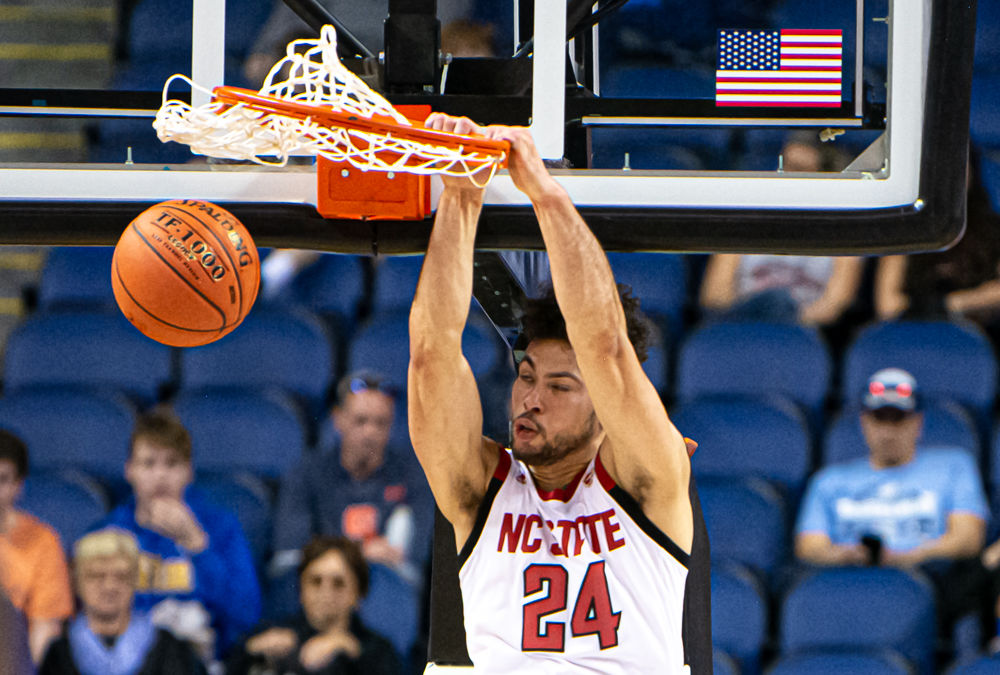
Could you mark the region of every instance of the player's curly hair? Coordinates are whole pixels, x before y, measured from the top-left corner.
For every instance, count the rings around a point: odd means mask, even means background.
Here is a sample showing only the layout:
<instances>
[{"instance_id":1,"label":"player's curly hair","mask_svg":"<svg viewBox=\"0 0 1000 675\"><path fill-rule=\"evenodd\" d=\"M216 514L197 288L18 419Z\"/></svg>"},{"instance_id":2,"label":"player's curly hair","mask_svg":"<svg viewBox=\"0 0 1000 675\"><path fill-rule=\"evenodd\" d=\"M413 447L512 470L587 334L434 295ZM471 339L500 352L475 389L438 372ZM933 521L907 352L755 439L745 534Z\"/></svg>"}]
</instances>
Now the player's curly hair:
<instances>
[{"instance_id":1,"label":"player's curly hair","mask_svg":"<svg viewBox=\"0 0 1000 675\"><path fill-rule=\"evenodd\" d=\"M545 284L541 289L541 294L537 297L527 299L523 308L524 313L521 319L521 328L516 348L524 349L533 340L549 339L568 340L565 321L558 306L552 284ZM628 337L640 362L644 362L648 355L648 348L651 337L650 321L640 312L640 299L632 295L632 290L630 286L618 283L617 287L625 316Z\"/></svg>"}]
</instances>

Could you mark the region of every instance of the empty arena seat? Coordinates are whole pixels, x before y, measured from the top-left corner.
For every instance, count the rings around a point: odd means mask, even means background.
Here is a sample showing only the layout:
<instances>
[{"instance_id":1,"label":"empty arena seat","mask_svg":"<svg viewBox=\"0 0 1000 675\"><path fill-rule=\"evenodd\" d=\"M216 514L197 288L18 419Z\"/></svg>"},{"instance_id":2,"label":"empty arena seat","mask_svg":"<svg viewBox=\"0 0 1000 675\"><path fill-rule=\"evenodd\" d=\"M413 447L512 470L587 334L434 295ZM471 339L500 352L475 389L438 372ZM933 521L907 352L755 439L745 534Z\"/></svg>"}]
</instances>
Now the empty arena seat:
<instances>
[{"instance_id":1,"label":"empty arena seat","mask_svg":"<svg viewBox=\"0 0 1000 675\"><path fill-rule=\"evenodd\" d=\"M277 479L298 461L305 449L307 434L300 411L292 399L279 390L219 389L182 391L173 402L174 409L191 436L193 465L196 471L223 473L231 471L246 472L264 478Z\"/></svg>"},{"instance_id":2,"label":"empty arena seat","mask_svg":"<svg viewBox=\"0 0 1000 675\"><path fill-rule=\"evenodd\" d=\"M277 301L297 305L332 321L340 336L349 334L357 319L359 310L367 295L367 280L364 260L360 256L325 254L297 274L286 291L279 294Z\"/></svg>"},{"instance_id":3,"label":"empty arena seat","mask_svg":"<svg viewBox=\"0 0 1000 675\"><path fill-rule=\"evenodd\" d=\"M419 607L414 589L393 570L379 563L370 564L370 577L369 592L362 602L359 614L366 625L374 627L391 642L402 658L407 659L417 637L419 626Z\"/></svg>"},{"instance_id":4,"label":"empty arena seat","mask_svg":"<svg viewBox=\"0 0 1000 675\"><path fill-rule=\"evenodd\" d=\"M855 653L838 651L797 654L779 658L767 672L768 675L912 675L913 671L910 665L897 653L890 651L877 651L870 653Z\"/></svg>"},{"instance_id":5,"label":"empty arena seat","mask_svg":"<svg viewBox=\"0 0 1000 675\"><path fill-rule=\"evenodd\" d=\"M933 670L934 651L936 634L933 589L925 578L917 574L893 568L868 567L826 569L805 577L791 589L785 598L780 611L780 649L784 655L821 650L836 650L863 651L871 649L893 649L916 667L917 672L929 675Z\"/></svg>"},{"instance_id":6,"label":"empty arena seat","mask_svg":"<svg viewBox=\"0 0 1000 675\"><path fill-rule=\"evenodd\" d=\"M1000 656L984 656L969 663L957 666L949 671L949 675L994 675L1000 672Z\"/></svg>"},{"instance_id":7,"label":"empty arena seat","mask_svg":"<svg viewBox=\"0 0 1000 675\"><path fill-rule=\"evenodd\" d=\"M967 410L957 404L947 401L930 401L924 408L924 423L922 432L918 440L918 447L958 447L968 451L982 464L982 450L975 424ZM847 461L868 455L868 449L860 424L860 409L856 406L850 406L838 414L828 427L824 436L822 459L823 465Z\"/></svg>"},{"instance_id":8,"label":"empty arena seat","mask_svg":"<svg viewBox=\"0 0 1000 675\"><path fill-rule=\"evenodd\" d=\"M720 322L703 326L690 333L682 345L678 358L676 396L682 401L708 395L785 396L803 407L812 424L818 423L829 391L832 371L831 358L826 344L815 329L792 324L737 322Z\"/></svg>"},{"instance_id":9,"label":"empty arena seat","mask_svg":"<svg viewBox=\"0 0 1000 675\"><path fill-rule=\"evenodd\" d=\"M398 312L374 315L359 328L348 347L346 372L365 369L378 372L386 376L391 384L401 391L405 390L409 357L409 335L408 312ZM476 377L484 377L500 366L503 358L504 344L498 333L493 328L477 318L473 314L465 327L462 337L462 349ZM480 311L473 307L473 312Z\"/></svg>"},{"instance_id":10,"label":"empty arena seat","mask_svg":"<svg viewBox=\"0 0 1000 675\"><path fill-rule=\"evenodd\" d=\"M265 563L270 549L272 518L272 502L271 495L266 485L254 476L240 471L230 471L223 473L214 473L210 475L199 475L193 486L205 495L206 499L218 506L227 509L236 515L246 536L258 568Z\"/></svg>"},{"instance_id":11,"label":"empty arena seat","mask_svg":"<svg viewBox=\"0 0 1000 675\"><path fill-rule=\"evenodd\" d=\"M51 526L58 534L67 553L72 550L73 543L106 515L108 508L107 500L101 489L83 476L51 473L33 473L26 478L23 491L16 506Z\"/></svg>"},{"instance_id":12,"label":"empty arena seat","mask_svg":"<svg viewBox=\"0 0 1000 675\"><path fill-rule=\"evenodd\" d=\"M974 67L976 72L1000 72L1000 3L988 2L977 3L976 16L976 36L975 40Z\"/></svg>"},{"instance_id":13,"label":"empty arena seat","mask_svg":"<svg viewBox=\"0 0 1000 675\"><path fill-rule=\"evenodd\" d=\"M116 310L111 312L56 312L34 315L18 326L8 338L4 359L4 388L7 393L28 387L49 385L115 389L123 391L142 405L153 404L173 378L172 348L143 336Z\"/></svg>"},{"instance_id":14,"label":"empty arena seat","mask_svg":"<svg viewBox=\"0 0 1000 675\"><path fill-rule=\"evenodd\" d=\"M1000 114L997 109L1000 104L1000 71L983 73L977 72L973 78L970 106L970 138L978 146L990 151L1000 150Z\"/></svg>"},{"instance_id":15,"label":"empty arena seat","mask_svg":"<svg viewBox=\"0 0 1000 675\"><path fill-rule=\"evenodd\" d=\"M181 350L180 382L182 391L212 388L257 388L276 387L293 395L310 415L317 415L322 411L335 367L335 344L327 329L316 316L306 312L293 310L261 309L255 310L230 334L211 344Z\"/></svg>"},{"instance_id":16,"label":"empty arena seat","mask_svg":"<svg viewBox=\"0 0 1000 675\"><path fill-rule=\"evenodd\" d=\"M842 398L846 401L856 400L866 386L869 378L877 370L888 367L902 368L912 374L924 399L947 399L963 405L974 415L982 439L989 426L997 387L997 362L989 340L979 328L970 322L946 321L897 321L875 323L862 330L846 349L843 370Z\"/></svg>"},{"instance_id":17,"label":"empty arena seat","mask_svg":"<svg viewBox=\"0 0 1000 675\"><path fill-rule=\"evenodd\" d=\"M711 544L712 559L721 563L736 563L754 570L765 579L776 572L787 554L787 514L780 496L773 487L758 479L706 479L698 479L698 492Z\"/></svg>"},{"instance_id":18,"label":"empty arena seat","mask_svg":"<svg viewBox=\"0 0 1000 675\"><path fill-rule=\"evenodd\" d=\"M53 247L48 252L38 285L38 306L39 310L80 309L114 310L116 306L111 284L111 267L114 248L107 246L97 247Z\"/></svg>"},{"instance_id":19,"label":"empty arena seat","mask_svg":"<svg viewBox=\"0 0 1000 675\"><path fill-rule=\"evenodd\" d=\"M659 253L608 253L608 259L617 282L627 284L632 288L633 294L639 298L641 311L665 330L665 338L672 341L682 335L687 298L687 278L688 272L685 257L679 254Z\"/></svg>"},{"instance_id":20,"label":"empty arena seat","mask_svg":"<svg viewBox=\"0 0 1000 675\"><path fill-rule=\"evenodd\" d=\"M713 671L714 675L740 675L740 668L732 657L718 649L713 649Z\"/></svg>"},{"instance_id":21,"label":"empty arena seat","mask_svg":"<svg viewBox=\"0 0 1000 675\"><path fill-rule=\"evenodd\" d=\"M77 469L109 482L116 482L122 479L135 417L134 407L121 395L62 387L46 387L20 390L0 398L0 427L10 431L22 439L28 448L33 468L51 471Z\"/></svg>"},{"instance_id":22,"label":"empty arena seat","mask_svg":"<svg viewBox=\"0 0 1000 675\"><path fill-rule=\"evenodd\" d=\"M768 621L768 604L766 594L760 583L752 574L736 565L715 565L711 572L712 629L713 644L738 663L740 672L749 674L760 673L760 656L765 644Z\"/></svg>"},{"instance_id":23,"label":"empty arena seat","mask_svg":"<svg viewBox=\"0 0 1000 675\"><path fill-rule=\"evenodd\" d=\"M796 406L781 398L746 398L706 397L686 401L672 411L671 418L683 434L697 441L700 445L692 460L692 470L700 480L704 477L757 477L765 479L780 487L786 496L794 497L800 492L812 464L811 439L807 420Z\"/></svg>"},{"instance_id":24,"label":"empty arena seat","mask_svg":"<svg viewBox=\"0 0 1000 675\"><path fill-rule=\"evenodd\" d=\"M377 263L374 273L371 310L373 314L383 314L409 310L412 304L423 263L423 255L416 256L389 256Z\"/></svg>"}]
</instances>

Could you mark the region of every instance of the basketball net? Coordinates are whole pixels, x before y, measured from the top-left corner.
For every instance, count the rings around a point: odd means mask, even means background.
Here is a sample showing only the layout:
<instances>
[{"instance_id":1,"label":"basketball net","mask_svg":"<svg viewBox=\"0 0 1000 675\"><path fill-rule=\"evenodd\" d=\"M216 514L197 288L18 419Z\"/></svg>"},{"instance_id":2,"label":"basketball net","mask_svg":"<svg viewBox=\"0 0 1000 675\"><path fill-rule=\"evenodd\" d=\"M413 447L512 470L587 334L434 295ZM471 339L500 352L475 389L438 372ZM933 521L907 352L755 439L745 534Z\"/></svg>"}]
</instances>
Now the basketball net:
<instances>
[{"instance_id":1,"label":"basketball net","mask_svg":"<svg viewBox=\"0 0 1000 675\"><path fill-rule=\"evenodd\" d=\"M264 106L214 97L209 103L196 107L169 97L169 89L174 80L186 81L194 90L213 94L184 75L174 74L164 84L162 102L153 124L161 141L187 144L194 153L215 157L251 161L265 165L284 166L291 155L317 155L336 162L347 162L360 170L397 171L418 174L443 174L468 177L483 187L507 158L505 151L466 147L471 137L427 131L423 135L441 137L438 143L406 137L406 127L418 128L338 60L335 28L323 26L319 40L300 39L287 44L286 55L271 68L255 98L266 102ZM322 115L331 111L348 115L354 123L371 121L371 129L347 128ZM283 111L283 102L315 107L315 115Z\"/></svg>"}]
</instances>

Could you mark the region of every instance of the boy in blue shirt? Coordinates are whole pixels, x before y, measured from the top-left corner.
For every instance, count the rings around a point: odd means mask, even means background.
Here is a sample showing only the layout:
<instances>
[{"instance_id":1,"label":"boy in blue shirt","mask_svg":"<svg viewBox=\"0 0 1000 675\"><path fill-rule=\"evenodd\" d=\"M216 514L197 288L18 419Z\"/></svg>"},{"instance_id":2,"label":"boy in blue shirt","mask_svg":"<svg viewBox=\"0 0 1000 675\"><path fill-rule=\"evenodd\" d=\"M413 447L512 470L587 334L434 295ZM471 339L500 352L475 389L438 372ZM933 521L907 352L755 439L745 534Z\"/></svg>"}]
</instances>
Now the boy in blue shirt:
<instances>
[{"instance_id":1,"label":"boy in blue shirt","mask_svg":"<svg viewBox=\"0 0 1000 675\"><path fill-rule=\"evenodd\" d=\"M132 437L125 475L133 491L133 497L112 511L98 527L115 526L134 533L140 550L140 577L135 598L136 610L151 612L154 622L195 643L207 659L220 655L259 620L261 611L260 589L249 544L235 515L208 502L190 486L193 479L190 436L176 416L166 408L159 407L139 416Z\"/></svg>"}]
</instances>

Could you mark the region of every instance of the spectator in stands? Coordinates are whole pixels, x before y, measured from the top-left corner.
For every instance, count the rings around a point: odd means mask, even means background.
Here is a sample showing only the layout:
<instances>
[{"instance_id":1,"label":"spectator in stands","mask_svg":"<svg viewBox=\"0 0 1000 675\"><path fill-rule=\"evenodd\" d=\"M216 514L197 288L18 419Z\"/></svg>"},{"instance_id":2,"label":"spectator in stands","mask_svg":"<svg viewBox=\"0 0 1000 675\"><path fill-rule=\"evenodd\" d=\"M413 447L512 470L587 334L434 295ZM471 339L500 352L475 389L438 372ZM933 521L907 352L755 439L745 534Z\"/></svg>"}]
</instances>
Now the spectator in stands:
<instances>
[{"instance_id":1,"label":"spectator in stands","mask_svg":"<svg viewBox=\"0 0 1000 675\"><path fill-rule=\"evenodd\" d=\"M22 491L29 464L27 448L19 437L0 429L0 583L13 606L22 613L27 622L30 652L35 662L39 661L48 645L61 631L63 621L73 614L73 601L65 555L58 535L48 526L27 513L15 508L14 504Z\"/></svg>"},{"instance_id":2,"label":"spectator in stands","mask_svg":"<svg viewBox=\"0 0 1000 675\"><path fill-rule=\"evenodd\" d=\"M714 254L708 261L700 293L700 304L709 317L738 319L797 321L811 325L828 326L838 321L854 303L863 274L863 259L856 257L833 257L777 255ZM843 161L831 148L808 141L803 137L795 136L782 150L784 172L840 171Z\"/></svg>"},{"instance_id":3,"label":"spectator in stands","mask_svg":"<svg viewBox=\"0 0 1000 675\"><path fill-rule=\"evenodd\" d=\"M352 673L371 675L397 675L403 671L390 641L364 626L356 612L368 589L369 571L359 545L344 537L316 537L303 549L298 571L301 605L297 616L279 622L262 625L234 650L227 662L227 675L279 673L319 673L323 675L345 675Z\"/></svg>"},{"instance_id":4,"label":"spectator in stands","mask_svg":"<svg viewBox=\"0 0 1000 675\"><path fill-rule=\"evenodd\" d=\"M995 340L1000 337L1000 235L1000 216L992 207L987 190L981 179L979 155L972 151L968 171L967 224L965 233L956 245L944 251L904 256L888 256L879 260L875 278L875 310L879 319L944 319L957 316L977 321L987 329Z\"/></svg>"},{"instance_id":5,"label":"spectator in stands","mask_svg":"<svg viewBox=\"0 0 1000 675\"><path fill-rule=\"evenodd\" d=\"M140 576L140 557L135 538L132 534L116 528L109 528L89 533L78 540L74 548L74 579L81 606L80 614L70 622L65 633L49 647L38 675L173 675L181 673L195 675L207 672L194 649L167 630L156 627L148 614L133 609L133 602Z\"/></svg>"},{"instance_id":6,"label":"spectator in stands","mask_svg":"<svg viewBox=\"0 0 1000 675\"><path fill-rule=\"evenodd\" d=\"M343 535L361 543L367 560L389 566L411 581L416 579L415 567L422 562L429 542L430 518L414 500L417 489L397 462L387 460L391 451L388 446L396 402L396 392L387 386L385 378L369 370L347 374L339 381L331 414L333 425L340 437L336 447L321 449L306 456L282 481L274 524L274 573L280 574L298 564L301 548L315 535ZM423 534L414 537L415 529Z\"/></svg>"},{"instance_id":7,"label":"spectator in stands","mask_svg":"<svg viewBox=\"0 0 1000 675\"><path fill-rule=\"evenodd\" d=\"M135 534L140 552L140 574L136 597L136 609L150 612L155 623L194 643L207 660L226 649L260 619L260 589L249 544L234 514L207 502L190 485L193 478L190 436L173 412L164 407L157 407L139 416L132 435L129 457L125 466L125 476L132 488L133 497L110 513L100 527L115 526Z\"/></svg>"},{"instance_id":8,"label":"spectator in stands","mask_svg":"<svg viewBox=\"0 0 1000 675\"><path fill-rule=\"evenodd\" d=\"M796 527L795 554L800 562L819 566L879 565L922 570L935 582L942 629L949 635L951 626L959 618L980 612L983 596L979 557L983 547L988 509L979 472L974 458L965 449L916 448L923 421L916 381L907 371L888 367L872 374L862 400L861 426L869 449L868 457L823 468L809 481Z\"/></svg>"}]
</instances>

